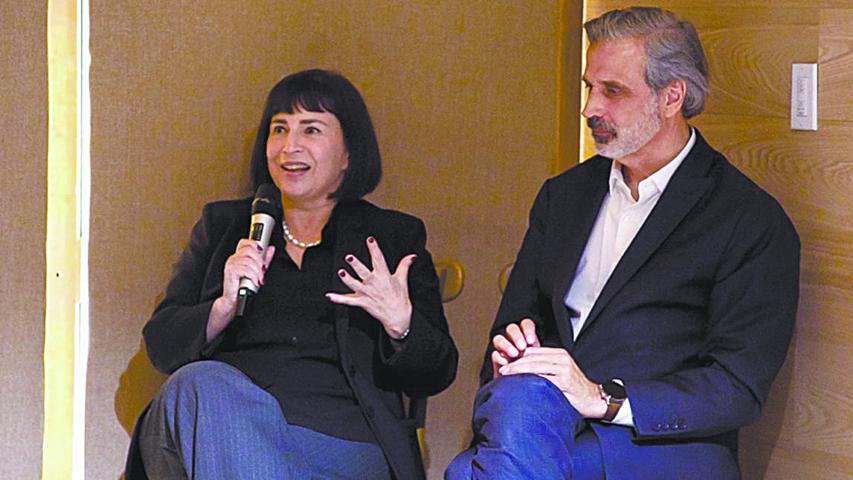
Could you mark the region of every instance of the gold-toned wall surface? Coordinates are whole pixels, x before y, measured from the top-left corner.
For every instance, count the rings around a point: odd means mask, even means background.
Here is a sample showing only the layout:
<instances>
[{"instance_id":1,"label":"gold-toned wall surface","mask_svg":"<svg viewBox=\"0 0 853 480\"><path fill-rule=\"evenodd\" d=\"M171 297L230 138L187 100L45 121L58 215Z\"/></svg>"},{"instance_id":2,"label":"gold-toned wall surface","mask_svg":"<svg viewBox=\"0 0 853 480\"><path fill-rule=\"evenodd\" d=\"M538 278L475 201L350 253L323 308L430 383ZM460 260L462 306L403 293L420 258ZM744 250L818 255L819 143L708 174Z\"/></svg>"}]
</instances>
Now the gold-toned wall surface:
<instances>
[{"instance_id":1,"label":"gold-toned wall surface","mask_svg":"<svg viewBox=\"0 0 853 480\"><path fill-rule=\"evenodd\" d=\"M374 119L384 159L385 178L371 201L420 216L427 223L430 249L436 257L454 257L466 267L466 284L460 297L446 305L448 319L461 353L458 379L450 389L429 401L426 440L430 478L440 478L448 461L468 443L470 410L487 333L499 300L498 275L502 266L513 259L525 229L527 212L538 187L550 171L557 149L560 4L558 0L401 2L371 0L278 2L258 1L236 8L234 2L94 2L91 9L92 111L91 349L88 387L86 477L118 478L133 420L163 379L150 368L140 345L142 327L156 303L204 202L247 194L247 158L266 92L282 75L308 67L330 67L343 72L362 90Z\"/></svg>"},{"instance_id":2,"label":"gold-toned wall surface","mask_svg":"<svg viewBox=\"0 0 853 480\"><path fill-rule=\"evenodd\" d=\"M0 446L0 478L38 478L41 468L43 409L43 383L42 352L44 337L45 248L47 93L46 3L21 2L5 5L0 11L0 112L0 159L0 251L4 252L0 273L0 310L3 314L0 348Z\"/></svg>"},{"instance_id":3,"label":"gold-toned wall surface","mask_svg":"<svg viewBox=\"0 0 853 480\"><path fill-rule=\"evenodd\" d=\"M853 97L853 4L847 0L675 0L648 2L677 12L696 24L710 62L712 92L705 112L695 122L712 145L780 201L797 226L802 242L800 305L795 334L786 363L775 383L761 421L742 431L740 459L745 479L836 479L853 477L853 378L849 373L853 351L853 203ZM819 63L819 129L816 133L789 130L791 63ZM626 6L629 2L589 1L589 18L611 8Z\"/></svg>"}]
</instances>

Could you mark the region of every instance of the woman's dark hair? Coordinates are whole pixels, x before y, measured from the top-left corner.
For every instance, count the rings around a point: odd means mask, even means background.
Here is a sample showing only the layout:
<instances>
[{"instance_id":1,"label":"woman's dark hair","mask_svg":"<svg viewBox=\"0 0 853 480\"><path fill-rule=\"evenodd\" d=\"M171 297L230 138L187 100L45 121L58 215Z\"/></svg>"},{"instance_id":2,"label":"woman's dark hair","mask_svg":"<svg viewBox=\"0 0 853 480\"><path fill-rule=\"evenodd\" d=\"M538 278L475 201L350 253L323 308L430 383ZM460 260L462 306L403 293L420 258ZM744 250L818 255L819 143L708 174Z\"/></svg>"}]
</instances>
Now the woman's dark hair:
<instances>
[{"instance_id":1,"label":"woman's dark hair","mask_svg":"<svg viewBox=\"0 0 853 480\"><path fill-rule=\"evenodd\" d=\"M364 100L354 85L339 73L317 69L296 72L285 77L274 86L268 96L255 141L250 167L254 191L261 184L272 183L267 164L266 147L270 123L273 116L279 113L293 113L297 110L317 112L327 112L335 115L340 123L349 160L341 185L329 198L341 201L357 200L373 191L381 179L381 158L375 132Z\"/></svg>"}]
</instances>

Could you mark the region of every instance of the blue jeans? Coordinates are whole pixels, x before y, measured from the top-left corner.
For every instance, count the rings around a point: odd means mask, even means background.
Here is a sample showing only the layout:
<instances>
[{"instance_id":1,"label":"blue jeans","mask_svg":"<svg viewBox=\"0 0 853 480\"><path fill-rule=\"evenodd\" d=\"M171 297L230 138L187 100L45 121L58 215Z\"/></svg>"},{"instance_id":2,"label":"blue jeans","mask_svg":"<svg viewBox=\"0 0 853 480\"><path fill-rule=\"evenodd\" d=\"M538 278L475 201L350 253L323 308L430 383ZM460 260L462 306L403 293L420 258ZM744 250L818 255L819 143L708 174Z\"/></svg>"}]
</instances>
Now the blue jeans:
<instances>
[{"instance_id":1,"label":"blue jeans","mask_svg":"<svg viewBox=\"0 0 853 480\"><path fill-rule=\"evenodd\" d=\"M390 471L381 449L375 444L344 440L287 423L275 398L269 393L256 385L241 371L223 362L201 361L186 365L171 375L155 398L141 424L140 449L148 477L154 479L369 479L386 480L390 478Z\"/></svg>"},{"instance_id":2,"label":"blue jeans","mask_svg":"<svg viewBox=\"0 0 853 480\"><path fill-rule=\"evenodd\" d=\"M538 376L524 374L496 378L481 388L475 400L473 419L474 439L470 448L457 456L450 464L445 473L446 480L497 479L597 479L604 479L603 458L597 436L584 419L570 404L556 386L547 380Z\"/></svg>"}]
</instances>

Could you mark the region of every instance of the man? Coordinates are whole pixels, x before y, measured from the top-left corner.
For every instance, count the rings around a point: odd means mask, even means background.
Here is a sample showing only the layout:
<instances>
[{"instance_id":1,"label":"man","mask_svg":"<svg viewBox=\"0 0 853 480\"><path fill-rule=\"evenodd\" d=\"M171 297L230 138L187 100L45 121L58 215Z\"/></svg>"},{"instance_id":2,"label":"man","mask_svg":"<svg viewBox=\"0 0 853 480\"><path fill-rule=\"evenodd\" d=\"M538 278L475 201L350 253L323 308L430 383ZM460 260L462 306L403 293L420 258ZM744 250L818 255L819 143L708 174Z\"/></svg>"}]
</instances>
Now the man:
<instances>
[{"instance_id":1,"label":"man","mask_svg":"<svg viewBox=\"0 0 853 480\"><path fill-rule=\"evenodd\" d=\"M707 88L707 61L693 25L669 12L649 7L611 11L584 24L590 44L584 78L589 94L583 113L593 134L598 155L544 184L532 207L528 228L494 324L474 408L472 447L453 460L445 476L450 479L599 479L738 478L737 430L756 420L789 345L797 307L800 243L791 223L778 203L719 155L687 121L702 111Z\"/></svg>"}]
</instances>

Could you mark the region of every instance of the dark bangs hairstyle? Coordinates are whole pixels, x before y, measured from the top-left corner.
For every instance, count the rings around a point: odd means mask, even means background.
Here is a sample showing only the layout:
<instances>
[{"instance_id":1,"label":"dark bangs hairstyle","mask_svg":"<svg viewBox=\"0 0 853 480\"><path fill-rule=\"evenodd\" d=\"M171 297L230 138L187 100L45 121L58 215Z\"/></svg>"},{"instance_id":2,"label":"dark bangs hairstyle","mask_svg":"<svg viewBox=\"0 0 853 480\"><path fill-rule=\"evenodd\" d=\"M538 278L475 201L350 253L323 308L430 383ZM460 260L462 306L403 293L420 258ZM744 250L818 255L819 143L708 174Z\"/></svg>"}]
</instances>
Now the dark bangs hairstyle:
<instances>
[{"instance_id":1,"label":"dark bangs hairstyle","mask_svg":"<svg viewBox=\"0 0 853 480\"><path fill-rule=\"evenodd\" d=\"M345 146L349 156L348 165L341 186L328 197L340 201L353 201L361 198L374 190L380 181L382 172L380 154L375 132L364 100L353 84L339 73L320 69L313 69L299 72L286 76L273 87L268 96L257 134L251 160L251 175L254 192L260 184L273 183L267 165L266 146L272 116L281 113L293 113L297 110L317 112L327 112L335 115L341 124Z\"/></svg>"}]
</instances>

